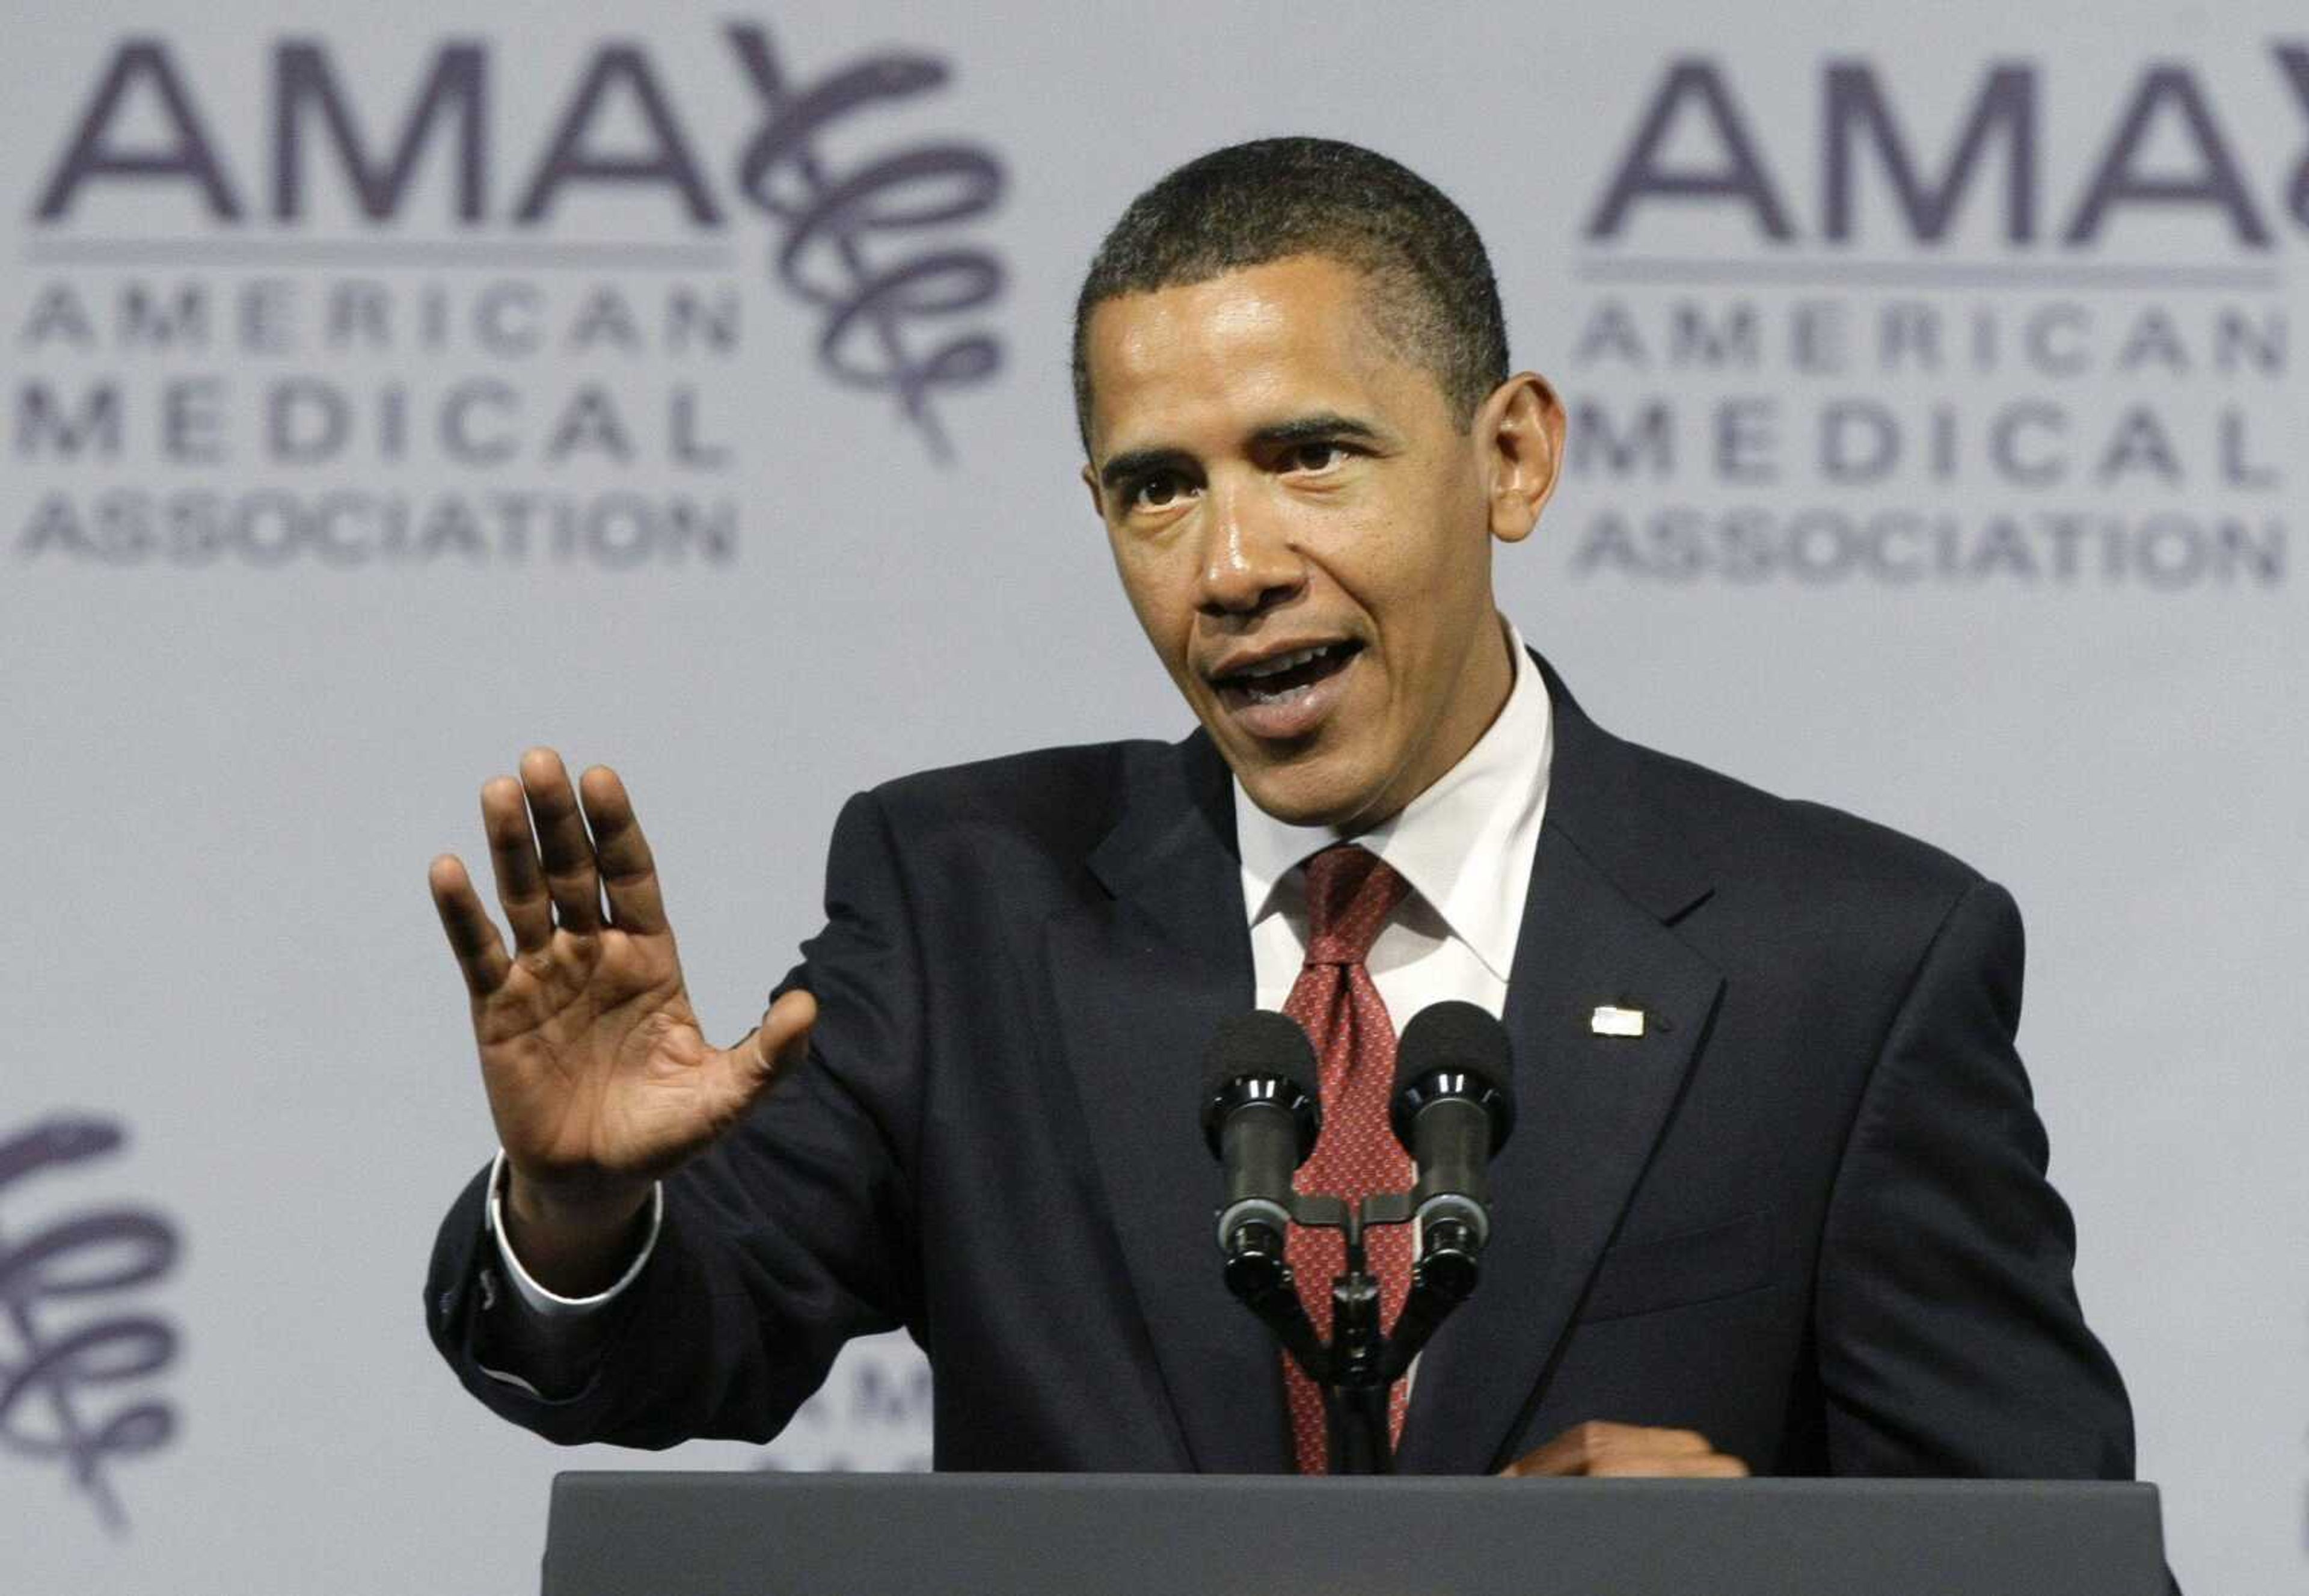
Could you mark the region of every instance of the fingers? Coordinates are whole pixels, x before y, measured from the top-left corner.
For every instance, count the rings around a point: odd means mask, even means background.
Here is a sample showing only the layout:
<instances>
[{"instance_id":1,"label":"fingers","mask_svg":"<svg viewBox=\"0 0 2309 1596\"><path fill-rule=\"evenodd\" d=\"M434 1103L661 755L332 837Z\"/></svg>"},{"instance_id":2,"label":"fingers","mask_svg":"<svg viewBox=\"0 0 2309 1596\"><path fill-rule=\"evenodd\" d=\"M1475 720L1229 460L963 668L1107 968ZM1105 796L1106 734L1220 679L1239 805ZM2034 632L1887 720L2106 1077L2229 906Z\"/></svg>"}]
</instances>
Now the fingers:
<instances>
[{"instance_id":1,"label":"fingers","mask_svg":"<svg viewBox=\"0 0 2309 1596\"><path fill-rule=\"evenodd\" d=\"M599 932L603 924L594 852L577 800L559 756L550 748L531 748L520 761L521 781L534 823L547 889L561 929L581 935Z\"/></svg>"},{"instance_id":2,"label":"fingers","mask_svg":"<svg viewBox=\"0 0 2309 1596\"><path fill-rule=\"evenodd\" d=\"M1634 1426L1604 1421L1589 1421L1562 1433L1500 1471L1503 1477L1737 1478L1750 1472L1741 1459L1717 1453L1704 1436L1691 1430Z\"/></svg>"},{"instance_id":3,"label":"fingers","mask_svg":"<svg viewBox=\"0 0 2309 1596\"><path fill-rule=\"evenodd\" d=\"M1745 1478L1750 1473L1744 1462L1734 1457L1711 1453L1697 1456L1648 1454L1604 1460L1587 1472L1590 1478Z\"/></svg>"},{"instance_id":4,"label":"fingers","mask_svg":"<svg viewBox=\"0 0 2309 1596\"><path fill-rule=\"evenodd\" d=\"M797 988L780 996L772 1005L750 1039L754 1063L765 1083L799 1063L807 1051L810 1031L817 1016L816 998L808 991Z\"/></svg>"},{"instance_id":5,"label":"fingers","mask_svg":"<svg viewBox=\"0 0 2309 1596\"><path fill-rule=\"evenodd\" d=\"M510 778L499 776L484 785L480 798L483 820L500 905L512 929L518 951L535 953L550 943L553 928L553 911L539 862L522 785Z\"/></svg>"},{"instance_id":6,"label":"fingers","mask_svg":"<svg viewBox=\"0 0 2309 1596\"><path fill-rule=\"evenodd\" d=\"M605 766L590 768L575 792L558 753L549 748L532 748L521 759L521 780L497 777L482 787L481 804L499 898L520 952L535 952L549 945L556 924L582 935L602 927L601 896L606 886L611 915L619 927L641 934L662 933L667 927L653 859L619 777Z\"/></svg>"},{"instance_id":7,"label":"fingers","mask_svg":"<svg viewBox=\"0 0 2309 1596\"><path fill-rule=\"evenodd\" d=\"M612 920L621 929L639 934L660 934L668 929L653 861L620 778L608 767L595 766L584 772L578 785Z\"/></svg>"},{"instance_id":8,"label":"fingers","mask_svg":"<svg viewBox=\"0 0 2309 1596\"><path fill-rule=\"evenodd\" d=\"M445 854L436 858L428 869L428 886L447 937L472 997L484 998L501 985L512 964L497 929L489 917L460 859Z\"/></svg>"}]
</instances>

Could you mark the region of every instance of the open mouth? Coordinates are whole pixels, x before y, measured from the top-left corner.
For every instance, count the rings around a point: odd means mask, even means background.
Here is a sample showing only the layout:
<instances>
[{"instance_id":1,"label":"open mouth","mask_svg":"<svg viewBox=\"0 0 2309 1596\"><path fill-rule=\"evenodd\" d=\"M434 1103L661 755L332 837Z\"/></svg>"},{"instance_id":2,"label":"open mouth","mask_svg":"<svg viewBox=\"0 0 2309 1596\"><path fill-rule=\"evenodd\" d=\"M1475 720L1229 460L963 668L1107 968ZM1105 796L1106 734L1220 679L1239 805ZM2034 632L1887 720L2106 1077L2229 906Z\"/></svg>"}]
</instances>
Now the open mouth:
<instances>
[{"instance_id":1,"label":"open mouth","mask_svg":"<svg viewBox=\"0 0 2309 1596\"><path fill-rule=\"evenodd\" d=\"M1359 641L1343 640L1290 651L1214 679L1224 706L1232 710L1286 707L1312 698L1320 685L1343 671L1364 646Z\"/></svg>"},{"instance_id":2,"label":"open mouth","mask_svg":"<svg viewBox=\"0 0 2309 1596\"><path fill-rule=\"evenodd\" d=\"M1318 682L1337 672L1363 645L1353 641L1342 641L1295 650L1220 676L1215 683L1224 694L1239 695L1243 702L1262 703L1284 702L1310 691Z\"/></svg>"}]
</instances>

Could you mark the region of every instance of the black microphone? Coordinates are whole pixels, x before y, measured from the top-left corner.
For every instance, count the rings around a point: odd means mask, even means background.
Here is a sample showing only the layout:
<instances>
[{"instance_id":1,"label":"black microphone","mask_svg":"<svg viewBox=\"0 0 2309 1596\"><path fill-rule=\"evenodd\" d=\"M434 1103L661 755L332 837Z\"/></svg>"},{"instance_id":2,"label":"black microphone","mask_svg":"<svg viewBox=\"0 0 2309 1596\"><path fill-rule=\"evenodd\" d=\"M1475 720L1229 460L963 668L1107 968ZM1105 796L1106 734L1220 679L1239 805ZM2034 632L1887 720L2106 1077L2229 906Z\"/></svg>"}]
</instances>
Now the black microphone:
<instances>
[{"instance_id":1,"label":"black microphone","mask_svg":"<svg viewBox=\"0 0 2309 1596\"><path fill-rule=\"evenodd\" d=\"M1291 1218L1293 1173L1313 1149L1320 1129L1319 1075L1310 1044L1298 1024L1276 1011L1253 1011L1223 1023L1206 1051L1201 1122L1209 1146L1224 1167L1224 1197L1216 1225L1219 1245L1232 1261L1250 1251L1279 1261Z\"/></svg>"},{"instance_id":2,"label":"black microphone","mask_svg":"<svg viewBox=\"0 0 2309 1596\"><path fill-rule=\"evenodd\" d=\"M1423 1263L1449 1267L1453 1261L1471 1269L1488 1236L1489 1162L1505 1142L1515 1121L1510 1046L1500 1021L1474 1003L1449 1000L1424 1009L1404 1028L1399 1042L1389 1120L1397 1140L1413 1157L1418 1172L1411 1200L1422 1227Z\"/></svg>"}]
</instances>

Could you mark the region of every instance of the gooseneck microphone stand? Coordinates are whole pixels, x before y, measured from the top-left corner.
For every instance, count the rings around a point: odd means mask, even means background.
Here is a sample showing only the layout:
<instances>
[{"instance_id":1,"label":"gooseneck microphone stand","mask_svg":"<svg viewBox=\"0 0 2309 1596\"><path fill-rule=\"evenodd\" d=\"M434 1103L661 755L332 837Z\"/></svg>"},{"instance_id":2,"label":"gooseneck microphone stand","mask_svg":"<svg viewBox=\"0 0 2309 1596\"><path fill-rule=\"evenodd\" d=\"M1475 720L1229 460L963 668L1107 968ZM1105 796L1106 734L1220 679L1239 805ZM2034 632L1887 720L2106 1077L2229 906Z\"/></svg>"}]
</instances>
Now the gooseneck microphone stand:
<instances>
[{"instance_id":1,"label":"gooseneck microphone stand","mask_svg":"<svg viewBox=\"0 0 2309 1596\"><path fill-rule=\"evenodd\" d=\"M1395 1469L1388 1422L1389 1392L1432 1334L1473 1290L1480 1275L1475 1240L1466 1224L1452 1218L1431 1221L1425 1227L1409 1291L1391 1336L1382 1329L1379 1284L1369 1271L1364 1236L1371 1226L1410 1223L1414 1213L1411 1193L1378 1193L1352 1205L1334 1196L1293 1195L1290 1219L1298 1225L1342 1230L1346 1252L1343 1271L1332 1280L1333 1335L1327 1343L1318 1336L1299 1297L1281 1233L1271 1224L1251 1222L1238 1228L1225 1261L1224 1279L1230 1290L1266 1323L1293 1363L1324 1394L1330 1470L1334 1474L1388 1474Z\"/></svg>"},{"instance_id":2,"label":"gooseneck microphone stand","mask_svg":"<svg viewBox=\"0 0 2309 1596\"><path fill-rule=\"evenodd\" d=\"M1207 1054L1201 1121L1206 1140L1225 1170L1224 1201L1216 1217L1226 1285L1270 1330L1290 1359L1323 1393L1332 1473L1391 1474L1394 1462L1388 1421L1389 1392L1434 1332L1474 1289L1489 1223L1487 1165L1506 1139L1514 1119L1509 1039L1495 1018L1472 1003L1448 1000L1420 1011L1400 1036L1388 1123L1417 1171L1410 1191L1372 1193L1353 1203L1333 1195L1299 1193L1293 1184L1321 1132L1319 1072L1310 1044L1297 1023L1274 1011L1254 1011L1223 1023ZM1331 1284L1332 1338L1319 1338L1302 1305L1286 1253L1285 1236L1292 1225L1343 1231L1345 1266ZM1369 1269L1364 1236L1371 1227L1410 1223L1422 1220L1409 1291L1390 1334L1383 1324L1380 1286Z\"/></svg>"}]
</instances>

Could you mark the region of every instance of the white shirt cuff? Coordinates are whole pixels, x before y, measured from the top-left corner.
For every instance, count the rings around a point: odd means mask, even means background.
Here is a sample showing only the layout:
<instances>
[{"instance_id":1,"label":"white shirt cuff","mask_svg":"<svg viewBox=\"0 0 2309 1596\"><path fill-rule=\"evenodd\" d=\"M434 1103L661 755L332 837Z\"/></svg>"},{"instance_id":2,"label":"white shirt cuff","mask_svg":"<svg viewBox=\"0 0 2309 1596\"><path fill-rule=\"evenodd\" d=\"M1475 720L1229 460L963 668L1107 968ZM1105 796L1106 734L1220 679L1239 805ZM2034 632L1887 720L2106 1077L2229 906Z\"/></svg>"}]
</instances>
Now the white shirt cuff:
<instances>
[{"instance_id":1,"label":"white shirt cuff","mask_svg":"<svg viewBox=\"0 0 2309 1596\"><path fill-rule=\"evenodd\" d=\"M647 1231L638 1253L618 1279L601 1292L580 1298L558 1295L536 1281L520 1262L508 1241L503 1223L502 1206L506 1159L501 1147L491 1167L485 1223L516 1294L534 1314L551 1321L584 1318L607 1306L636 1278L652 1253L662 1222L664 1201L662 1182L653 1184Z\"/></svg>"}]
</instances>

